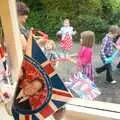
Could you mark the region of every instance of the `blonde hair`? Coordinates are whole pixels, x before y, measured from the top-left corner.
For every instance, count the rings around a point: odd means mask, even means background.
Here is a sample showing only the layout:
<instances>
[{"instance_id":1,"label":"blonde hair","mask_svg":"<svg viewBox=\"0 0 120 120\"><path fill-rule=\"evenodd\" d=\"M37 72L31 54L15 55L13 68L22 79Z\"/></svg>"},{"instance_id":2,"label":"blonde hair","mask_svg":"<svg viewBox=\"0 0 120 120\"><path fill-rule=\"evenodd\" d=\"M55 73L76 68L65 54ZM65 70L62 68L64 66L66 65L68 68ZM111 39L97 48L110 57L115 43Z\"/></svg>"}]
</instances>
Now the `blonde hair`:
<instances>
[{"instance_id":1,"label":"blonde hair","mask_svg":"<svg viewBox=\"0 0 120 120\"><path fill-rule=\"evenodd\" d=\"M119 33L119 27L116 25L111 25L109 28L109 32L113 33L111 34Z\"/></svg>"},{"instance_id":2,"label":"blonde hair","mask_svg":"<svg viewBox=\"0 0 120 120\"><path fill-rule=\"evenodd\" d=\"M65 20L64 18L64 22L67 21L71 22L70 21L67 17Z\"/></svg>"},{"instance_id":3,"label":"blonde hair","mask_svg":"<svg viewBox=\"0 0 120 120\"><path fill-rule=\"evenodd\" d=\"M52 50L55 50L56 49L56 45L54 41L52 40L48 40L45 46L45 49L47 49L50 44L52 46Z\"/></svg>"},{"instance_id":4,"label":"blonde hair","mask_svg":"<svg viewBox=\"0 0 120 120\"><path fill-rule=\"evenodd\" d=\"M81 41L82 39L81 43L81 46L89 47L92 48L95 41L95 36L94 32L90 31L85 31L80 34L81 36Z\"/></svg>"}]
</instances>

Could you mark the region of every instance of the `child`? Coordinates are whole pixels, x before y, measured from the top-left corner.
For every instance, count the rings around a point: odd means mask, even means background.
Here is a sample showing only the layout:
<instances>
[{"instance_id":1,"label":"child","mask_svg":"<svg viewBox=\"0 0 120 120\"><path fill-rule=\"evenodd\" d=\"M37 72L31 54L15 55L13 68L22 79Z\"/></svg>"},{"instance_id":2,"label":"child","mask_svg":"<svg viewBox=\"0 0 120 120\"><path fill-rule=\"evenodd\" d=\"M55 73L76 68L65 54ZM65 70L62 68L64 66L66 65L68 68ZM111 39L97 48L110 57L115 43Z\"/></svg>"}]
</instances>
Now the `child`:
<instances>
[{"instance_id":1,"label":"child","mask_svg":"<svg viewBox=\"0 0 120 120\"><path fill-rule=\"evenodd\" d=\"M77 66L78 70L82 70L82 71L86 76L87 74L87 76L90 80L94 81L94 77L92 67L92 61L93 51L93 47L95 40L95 36L93 32L91 31L85 31L81 33L81 37L80 42L81 46L78 53L77 54Z\"/></svg>"},{"instance_id":2,"label":"child","mask_svg":"<svg viewBox=\"0 0 120 120\"><path fill-rule=\"evenodd\" d=\"M120 47L120 29L119 27L118 35L115 39L114 42L115 44L113 45L117 48ZM120 60L117 65L118 70L120 67ZM120 53L117 55L120 56Z\"/></svg>"},{"instance_id":3,"label":"child","mask_svg":"<svg viewBox=\"0 0 120 120\"><path fill-rule=\"evenodd\" d=\"M57 33L58 36L61 35L60 46L65 53L66 50L66 52L70 50L73 46L72 35L75 35L76 33L76 31L73 31L73 27L71 26L70 25L70 20L69 19L65 19L64 22L64 26L62 27L61 28Z\"/></svg>"},{"instance_id":4,"label":"child","mask_svg":"<svg viewBox=\"0 0 120 120\"><path fill-rule=\"evenodd\" d=\"M94 42L95 42L95 36L93 32L91 31L84 31L86 32L82 32L81 35L81 47L78 53L77 64L80 69L80 66L84 74L86 74L88 78L90 78L93 82L94 78L92 67L92 62L93 50L92 50Z\"/></svg>"},{"instance_id":5,"label":"child","mask_svg":"<svg viewBox=\"0 0 120 120\"><path fill-rule=\"evenodd\" d=\"M108 34L107 33L103 39L102 47L101 48L100 56L102 60L102 61L104 64L102 67L98 68L96 68L96 72L99 73L100 73L106 70L106 79L109 83L114 84L117 82L114 80L113 81L112 74L112 68L111 64L113 60L112 56L114 55L113 50L113 42L114 38L118 35L118 26L114 25L110 26Z\"/></svg>"},{"instance_id":6,"label":"child","mask_svg":"<svg viewBox=\"0 0 120 120\"><path fill-rule=\"evenodd\" d=\"M48 40L45 46L45 54L48 59L48 61L49 59L51 63L54 67L55 66L57 65L56 58L57 60L57 55L55 51L56 47L55 42L53 40L49 40L49 42Z\"/></svg>"},{"instance_id":7,"label":"child","mask_svg":"<svg viewBox=\"0 0 120 120\"><path fill-rule=\"evenodd\" d=\"M92 100L94 99L101 94L100 90L97 88L94 82L94 77L93 72L94 74L92 67L93 69L92 62L93 50L93 46L95 41L95 37L94 32L90 31L85 31L81 33L80 46L81 44L81 46L78 53L77 54L77 62L73 61L74 62L78 64L76 64L78 69L77 72L74 72L70 75L69 80L71 82L65 82L65 84L67 87L69 89L82 99ZM70 57L70 59L71 61L72 59ZM74 55L70 56L71 57L73 56Z\"/></svg>"}]
</instances>

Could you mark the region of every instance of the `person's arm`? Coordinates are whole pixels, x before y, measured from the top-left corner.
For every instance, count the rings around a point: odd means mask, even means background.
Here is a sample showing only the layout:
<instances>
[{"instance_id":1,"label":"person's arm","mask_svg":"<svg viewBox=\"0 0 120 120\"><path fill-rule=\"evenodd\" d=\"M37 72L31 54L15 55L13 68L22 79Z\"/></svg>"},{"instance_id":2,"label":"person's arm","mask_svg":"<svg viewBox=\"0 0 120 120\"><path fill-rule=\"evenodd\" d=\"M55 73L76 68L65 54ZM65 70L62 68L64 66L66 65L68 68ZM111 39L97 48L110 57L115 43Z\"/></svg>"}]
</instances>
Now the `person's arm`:
<instances>
[{"instance_id":1,"label":"person's arm","mask_svg":"<svg viewBox=\"0 0 120 120\"><path fill-rule=\"evenodd\" d=\"M57 56L58 57L54 60L57 62L58 60L58 62L63 61L68 61L73 63L76 64L76 60L75 60L70 56L65 57Z\"/></svg>"},{"instance_id":2,"label":"person's arm","mask_svg":"<svg viewBox=\"0 0 120 120\"><path fill-rule=\"evenodd\" d=\"M107 58L105 58L105 62L106 64L111 63L112 63L118 54L119 52L119 50L118 50L115 52L114 53L111 57Z\"/></svg>"},{"instance_id":3,"label":"person's arm","mask_svg":"<svg viewBox=\"0 0 120 120\"><path fill-rule=\"evenodd\" d=\"M78 32L76 31L77 30L73 31L73 35L74 35Z\"/></svg>"},{"instance_id":4,"label":"person's arm","mask_svg":"<svg viewBox=\"0 0 120 120\"><path fill-rule=\"evenodd\" d=\"M120 35L117 40L115 40L117 41L113 43L113 47L119 51L120 51Z\"/></svg>"},{"instance_id":5,"label":"person's arm","mask_svg":"<svg viewBox=\"0 0 120 120\"><path fill-rule=\"evenodd\" d=\"M77 61L73 59L69 59L69 61L75 64L77 63Z\"/></svg>"},{"instance_id":6,"label":"person's arm","mask_svg":"<svg viewBox=\"0 0 120 120\"><path fill-rule=\"evenodd\" d=\"M116 50L117 46L115 43L114 44L113 42L113 46Z\"/></svg>"},{"instance_id":7,"label":"person's arm","mask_svg":"<svg viewBox=\"0 0 120 120\"><path fill-rule=\"evenodd\" d=\"M77 63L77 61L71 57L69 57L67 58L69 62L71 62L75 64Z\"/></svg>"},{"instance_id":8,"label":"person's arm","mask_svg":"<svg viewBox=\"0 0 120 120\"><path fill-rule=\"evenodd\" d=\"M115 51L113 55L112 56L113 61L117 55L118 55L119 51L118 49L116 52Z\"/></svg>"},{"instance_id":9,"label":"person's arm","mask_svg":"<svg viewBox=\"0 0 120 120\"><path fill-rule=\"evenodd\" d=\"M20 37L21 42L23 51L27 50L26 49L27 42L23 34L21 34Z\"/></svg>"},{"instance_id":10,"label":"person's arm","mask_svg":"<svg viewBox=\"0 0 120 120\"><path fill-rule=\"evenodd\" d=\"M27 42L26 49L25 51L26 55L31 56L32 54L32 37L33 33L32 32L33 28L32 27L29 33Z\"/></svg>"},{"instance_id":11,"label":"person's arm","mask_svg":"<svg viewBox=\"0 0 120 120\"><path fill-rule=\"evenodd\" d=\"M71 57L77 57L77 53L72 53L74 54L68 55Z\"/></svg>"},{"instance_id":12,"label":"person's arm","mask_svg":"<svg viewBox=\"0 0 120 120\"><path fill-rule=\"evenodd\" d=\"M63 27L57 32L57 35L62 35Z\"/></svg>"},{"instance_id":13,"label":"person's arm","mask_svg":"<svg viewBox=\"0 0 120 120\"><path fill-rule=\"evenodd\" d=\"M76 30L73 29L73 27L71 27L72 31L72 35L75 35L77 33Z\"/></svg>"}]
</instances>

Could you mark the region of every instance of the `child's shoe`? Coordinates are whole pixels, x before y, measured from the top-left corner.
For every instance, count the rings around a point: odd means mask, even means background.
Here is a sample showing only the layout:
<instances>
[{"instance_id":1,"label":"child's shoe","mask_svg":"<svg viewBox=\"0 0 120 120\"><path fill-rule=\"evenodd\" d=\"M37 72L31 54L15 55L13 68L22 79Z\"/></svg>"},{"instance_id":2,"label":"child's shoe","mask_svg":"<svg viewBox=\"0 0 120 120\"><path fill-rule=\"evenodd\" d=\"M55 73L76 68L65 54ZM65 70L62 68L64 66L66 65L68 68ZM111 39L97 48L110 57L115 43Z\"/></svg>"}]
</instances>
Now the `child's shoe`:
<instances>
[{"instance_id":1,"label":"child's shoe","mask_svg":"<svg viewBox=\"0 0 120 120\"><path fill-rule=\"evenodd\" d=\"M112 84L116 84L117 82L118 81L114 80L110 82Z\"/></svg>"}]
</instances>

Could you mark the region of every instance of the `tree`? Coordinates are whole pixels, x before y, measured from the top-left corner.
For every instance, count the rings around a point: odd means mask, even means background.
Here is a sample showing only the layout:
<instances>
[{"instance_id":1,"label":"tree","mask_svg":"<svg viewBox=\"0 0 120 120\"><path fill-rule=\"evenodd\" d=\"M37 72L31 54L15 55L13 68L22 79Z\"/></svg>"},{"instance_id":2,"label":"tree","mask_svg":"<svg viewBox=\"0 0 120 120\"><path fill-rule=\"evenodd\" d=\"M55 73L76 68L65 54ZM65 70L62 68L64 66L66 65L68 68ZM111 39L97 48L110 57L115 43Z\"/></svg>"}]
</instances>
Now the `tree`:
<instances>
[{"instance_id":1,"label":"tree","mask_svg":"<svg viewBox=\"0 0 120 120\"><path fill-rule=\"evenodd\" d=\"M102 18L108 20L106 19L110 19L110 18L113 14L113 9L111 0L99 0L101 1L102 11L102 15L101 16Z\"/></svg>"},{"instance_id":2,"label":"tree","mask_svg":"<svg viewBox=\"0 0 120 120\"><path fill-rule=\"evenodd\" d=\"M79 33L84 30L90 29L96 32L96 35L99 40L101 40L101 38L107 30L109 25L112 24L120 24L120 20L119 22L120 16L119 14L120 8L119 9L120 4L120 0L21 0L28 4L31 10L27 24L27 26L31 27L32 26L36 28L40 29L44 31L50 35L50 37L54 35L55 37L56 32L62 25L63 20L67 17L71 20L78 33Z\"/></svg>"}]
</instances>

